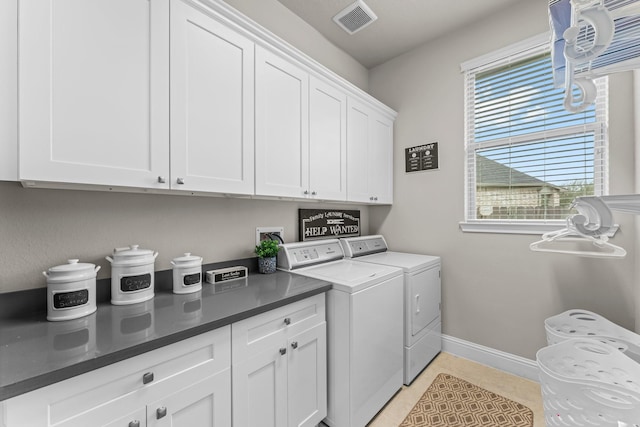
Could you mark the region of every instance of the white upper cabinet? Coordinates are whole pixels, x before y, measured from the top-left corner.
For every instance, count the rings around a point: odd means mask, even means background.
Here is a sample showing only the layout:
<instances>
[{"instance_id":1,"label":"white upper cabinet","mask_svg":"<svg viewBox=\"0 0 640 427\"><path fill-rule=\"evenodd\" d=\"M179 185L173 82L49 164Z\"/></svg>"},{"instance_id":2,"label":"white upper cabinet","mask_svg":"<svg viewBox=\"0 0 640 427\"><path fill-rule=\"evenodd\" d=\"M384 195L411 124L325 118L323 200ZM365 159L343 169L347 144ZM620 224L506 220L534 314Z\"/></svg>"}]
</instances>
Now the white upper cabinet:
<instances>
[{"instance_id":1,"label":"white upper cabinet","mask_svg":"<svg viewBox=\"0 0 640 427\"><path fill-rule=\"evenodd\" d=\"M168 176L169 101L168 80L169 7L168 0L104 0L100 1L68 0L45 1L19 0L19 179L63 183L91 184L151 188L168 188L168 183L160 183L158 177Z\"/></svg>"},{"instance_id":2,"label":"white upper cabinet","mask_svg":"<svg viewBox=\"0 0 640 427\"><path fill-rule=\"evenodd\" d=\"M246 194L254 193L254 86L254 46L253 42L181 0L171 0L171 82L171 189Z\"/></svg>"},{"instance_id":3,"label":"white upper cabinet","mask_svg":"<svg viewBox=\"0 0 640 427\"><path fill-rule=\"evenodd\" d=\"M310 119L309 128L310 132L309 149L309 196L317 199L341 201L346 200L346 146L346 117L347 97L344 92L312 76L310 83L309 115Z\"/></svg>"},{"instance_id":4,"label":"white upper cabinet","mask_svg":"<svg viewBox=\"0 0 640 427\"><path fill-rule=\"evenodd\" d=\"M293 63L274 53L261 47L256 47L256 98L255 124L256 128L255 171L257 195L291 197L304 197L308 187L308 149L309 135L308 131L309 117L309 76L307 72Z\"/></svg>"},{"instance_id":5,"label":"white upper cabinet","mask_svg":"<svg viewBox=\"0 0 640 427\"><path fill-rule=\"evenodd\" d=\"M348 103L347 124L347 197L348 201L368 203L389 204L393 203L393 121L365 104L349 98Z\"/></svg>"},{"instance_id":6,"label":"white upper cabinet","mask_svg":"<svg viewBox=\"0 0 640 427\"><path fill-rule=\"evenodd\" d=\"M18 179L18 160L17 152L18 148L17 133L17 83L18 79L17 72L17 10L18 6L16 1L0 1L0 118L0 174L0 180L14 181Z\"/></svg>"},{"instance_id":7,"label":"white upper cabinet","mask_svg":"<svg viewBox=\"0 0 640 427\"><path fill-rule=\"evenodd\" d=\"M1 63L9 82L0 86L0 110L8 117L0 132L10 142L0 147L0 179L18 179L26 186L106 189L227 194L366 203L392 203L392 161L394 112L254 23L221 0L58 0L54 1L16 0L17 7L2 7L9 17L0 21L18 23L1 31L8 39L0 44L0 51L18 63Z\"/></svg>"}]
</instances>

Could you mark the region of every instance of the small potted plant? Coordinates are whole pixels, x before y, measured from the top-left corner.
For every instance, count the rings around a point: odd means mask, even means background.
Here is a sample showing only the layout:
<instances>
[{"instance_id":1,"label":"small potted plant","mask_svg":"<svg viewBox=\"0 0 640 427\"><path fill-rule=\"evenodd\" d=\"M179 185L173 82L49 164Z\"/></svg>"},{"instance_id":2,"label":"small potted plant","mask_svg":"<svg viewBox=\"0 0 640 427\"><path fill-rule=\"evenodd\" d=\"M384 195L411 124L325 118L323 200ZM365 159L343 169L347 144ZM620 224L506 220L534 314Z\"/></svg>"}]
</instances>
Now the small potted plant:
<instances>
[{"instance_id":1,"label":"small potted plant","mask_svg":"<svg viewBox=\"0 0 640 427\"><path fill-rule=\"evenodd\" d=\"M279 245L277 240L268 240L262 240L259 245L255 246L255 252L258 257L258 264L260 273L274 273L276 270L276 257L279 250Z\"/></svg>"}]
</instances>

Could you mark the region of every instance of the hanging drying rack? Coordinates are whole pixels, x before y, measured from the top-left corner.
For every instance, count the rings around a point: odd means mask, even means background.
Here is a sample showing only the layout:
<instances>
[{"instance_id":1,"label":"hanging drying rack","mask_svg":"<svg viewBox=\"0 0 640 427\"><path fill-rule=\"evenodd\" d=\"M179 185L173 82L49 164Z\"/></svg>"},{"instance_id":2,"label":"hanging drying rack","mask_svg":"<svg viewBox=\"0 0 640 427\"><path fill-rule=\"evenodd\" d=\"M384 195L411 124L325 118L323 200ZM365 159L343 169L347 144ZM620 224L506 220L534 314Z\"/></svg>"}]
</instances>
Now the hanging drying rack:
<instances>
[{"instance_id":1,"label":"hanging drying rack","mask_svg":"<svg viewBox=\"0 0 640 427\"><path fill-rule=\"evenodd\" d=\"M571 112L579 112L584 110L595 101L597 91L594 79L616 72L633 70L640 67L640 0L549 0L549 13L552 32L552 58L554 74L554 85L565 88L564 108Z\"/></svg>"},{"instance_id":2,"label":"hanging drying rack","mask_svg":"<svg viewBox=\"0 0 640 427\"><path fill-rule=\"evenodd\" d=\"M640 215L640 193L630 195L599 196L589 196L577 197L573 202L571 207L576 209L579 213L569 216L566 220L567 224L565 228L543 234L542 239L530 244L530 249L534 251L559 253L579 255L589 257L612 258L623 258L626 254L626 249L608 242L608 235L618 227L613 221L612 210ZM586 243L588 247L581 249L574 248Z\"/></svg>"}]
</instances>

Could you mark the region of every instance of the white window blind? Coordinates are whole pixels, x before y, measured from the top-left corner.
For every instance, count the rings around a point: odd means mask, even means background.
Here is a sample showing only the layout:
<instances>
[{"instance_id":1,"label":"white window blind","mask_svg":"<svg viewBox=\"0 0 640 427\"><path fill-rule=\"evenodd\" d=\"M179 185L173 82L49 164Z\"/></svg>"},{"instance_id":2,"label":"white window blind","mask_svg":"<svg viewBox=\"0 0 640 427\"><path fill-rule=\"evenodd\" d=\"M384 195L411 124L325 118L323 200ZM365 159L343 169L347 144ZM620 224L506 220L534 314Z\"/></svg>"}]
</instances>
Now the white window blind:
<instances>
[{"instance_id":1,"label":"white window blind","mask_svg":"<svg viewBox=\"0 0 640 427\"><path fill-rule=\"evenodd\" d=\"M547 42L522 50L522 45L513 53L480 65L474 60L474 67L465 70L466 99L466 222L488 222L507 225L517 223L521 230L522 222L534 224L556 224L561 222L571 213L570 205L575 196L607 194L607 77L596 80L598 95L596 103L581 113L570 113L563 108L564 91L554 87L552 66Z\"/></svg>"}]
</instances>

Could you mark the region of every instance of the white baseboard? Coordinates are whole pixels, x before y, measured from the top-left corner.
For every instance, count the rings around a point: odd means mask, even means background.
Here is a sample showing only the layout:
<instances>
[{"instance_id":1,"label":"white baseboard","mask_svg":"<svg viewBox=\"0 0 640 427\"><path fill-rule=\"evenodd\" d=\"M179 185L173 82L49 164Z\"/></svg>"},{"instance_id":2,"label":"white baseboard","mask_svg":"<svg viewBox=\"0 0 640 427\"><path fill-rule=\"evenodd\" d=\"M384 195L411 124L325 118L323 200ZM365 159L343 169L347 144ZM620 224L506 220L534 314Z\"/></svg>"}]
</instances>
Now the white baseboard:
<instances>
[{"instance_id":1,"label":"white baseboard","mask_svg":"<svg viewBox=\"0 0 640 427\"><path fill-rule=\"evenodd\" d=\"M536 362L532 360L484 346L443 334L442 337L443 351L496 369L534 381L539 382L538 369Z\"/></svg>"}]
</instances>

